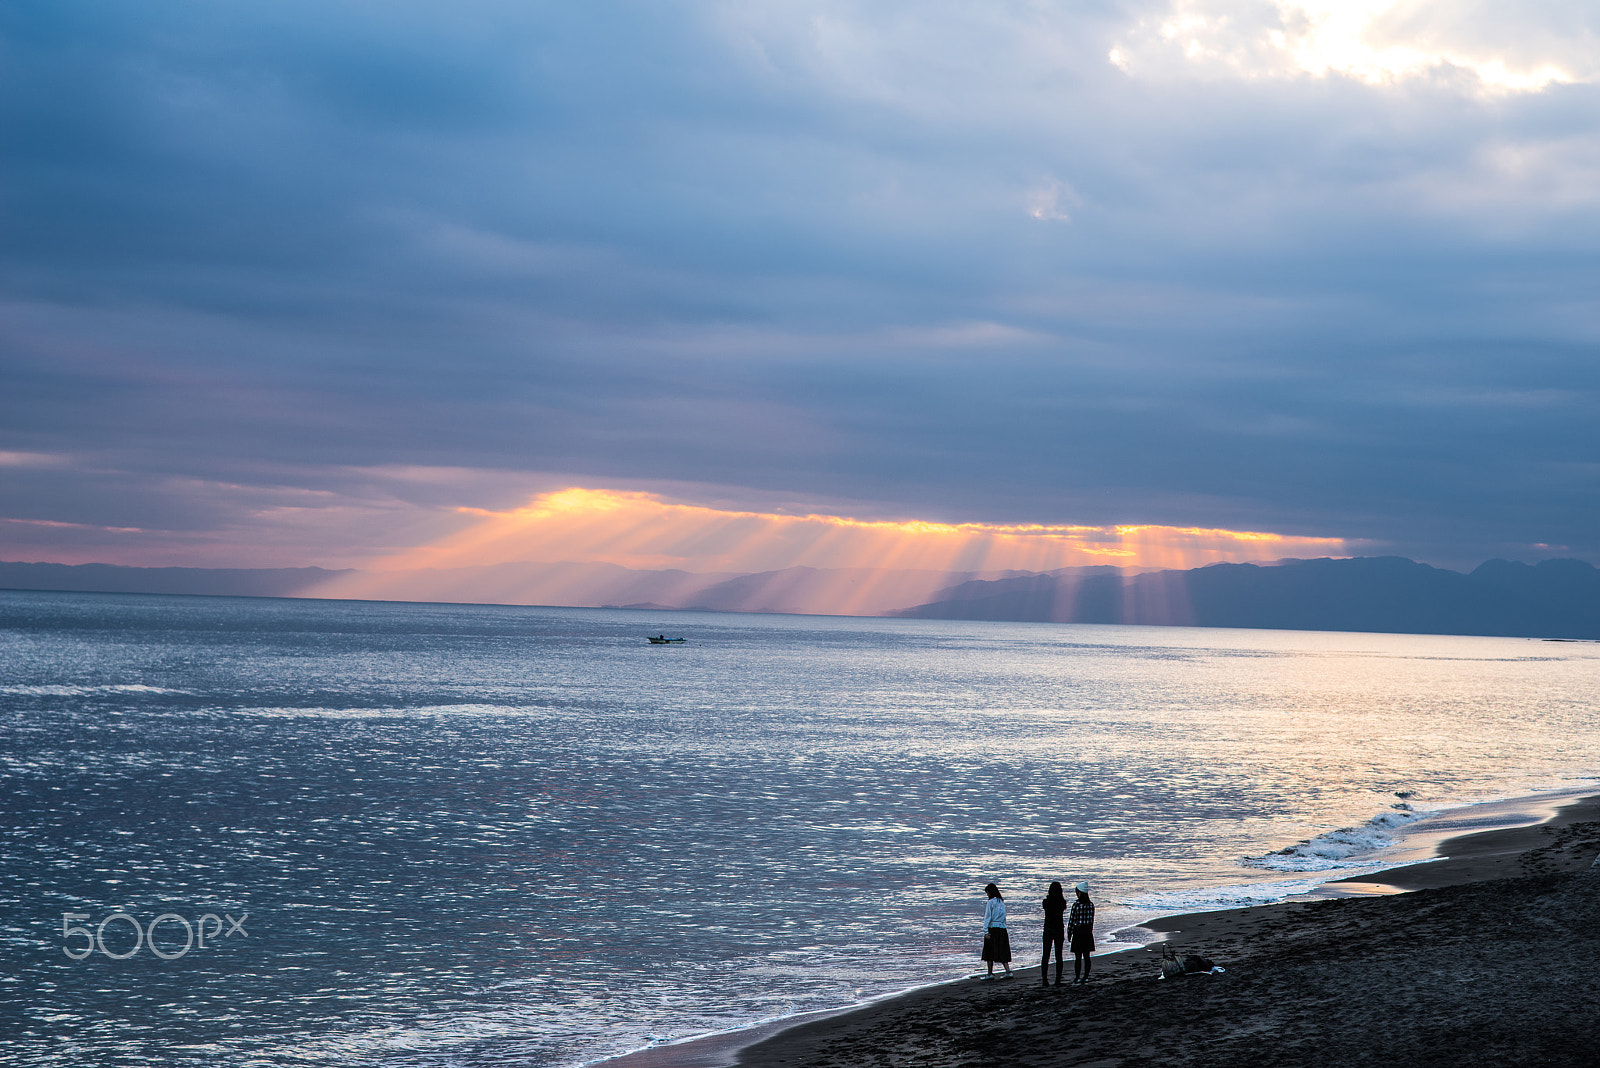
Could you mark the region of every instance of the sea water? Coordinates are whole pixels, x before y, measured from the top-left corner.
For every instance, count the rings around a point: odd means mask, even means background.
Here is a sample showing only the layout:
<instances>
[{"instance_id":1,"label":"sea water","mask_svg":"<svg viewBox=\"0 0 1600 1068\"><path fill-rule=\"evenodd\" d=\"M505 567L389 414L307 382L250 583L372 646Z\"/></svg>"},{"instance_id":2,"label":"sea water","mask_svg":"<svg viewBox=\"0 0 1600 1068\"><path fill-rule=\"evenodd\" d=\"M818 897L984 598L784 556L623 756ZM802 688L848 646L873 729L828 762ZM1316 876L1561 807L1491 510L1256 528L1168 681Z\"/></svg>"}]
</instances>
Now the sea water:
<instances>
[{"instance_id":1,"label":"sea water","mask_svg":"<svg viewBox=\"0 0 1600 1068\"><path fill-rule=\"evenodd\" d=\"M984 883L1005 888L1020 966L1035 958L1040 898L1050 879L1093 884L1101 935L1156 913L1280 899L1332 875L1378 867L1390 836L1419 815L1475 801L1586 785L1600 770L1600 645L1508 639L84 594L0 593L0 1003L10 1065L571 1066L630 1049L968 974L977 964ZM659 632L688 638L682 645L648 645Z\"/></svg>"}]
</instances>

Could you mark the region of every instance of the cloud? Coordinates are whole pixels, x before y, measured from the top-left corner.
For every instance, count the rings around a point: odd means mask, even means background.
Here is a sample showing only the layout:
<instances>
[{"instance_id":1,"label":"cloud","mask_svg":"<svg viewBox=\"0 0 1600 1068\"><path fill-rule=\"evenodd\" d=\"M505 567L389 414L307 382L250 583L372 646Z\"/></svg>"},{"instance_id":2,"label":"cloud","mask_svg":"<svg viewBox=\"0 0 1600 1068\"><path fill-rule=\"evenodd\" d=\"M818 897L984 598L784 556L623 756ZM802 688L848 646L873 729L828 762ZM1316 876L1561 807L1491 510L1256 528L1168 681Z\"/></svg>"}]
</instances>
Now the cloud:
<instances>
[{"instance_id":1,"label":"cloud","mask_svg":"<svg viewBox=\"0 0 1600 1068\"><path fill-rule=\"evenodd\" d=\"M537 496L519 508L501 512L472 509L476 522L438 542L414 548L371 565L377 570L477 567L518 561L608 563L630 568L752 572L794 567L923 569L940 571L1047 570L1084 564L1186 568L1211 563L1277 559L1294 555L1340 555L1346 547L1342 539L1286 537L1269 533L1159 527L1098 527L1033 524L941 523L922 520L870 520L816 513L795 515L730 509L667 500L656 494L570 487Z\"/></svg>"},{"instance_id":2,"label":"cloud","mask_svg":"<svg viewBox=\"0 0 1600 1068\"><path fill-rule=\"evenodd\" d=\"M1108 54L1112 63L1128 73L1159 73L1173 65L1208 67L1248 79L1341 75L1376 87L1420 78L1488 95L1537 92L1553 85L1594 81L1600 74L1600 19L1583 6L1560 3L1505 5L1418 0L1271 0L1265 3L1234 0L1173 0L1167 10L1142 18L1128 37Z\"/></svg>"},{"instance_id":3,"label":"cloud","mask_svg":"<svg viewBox=\"0 0 1600 1068\"><path fill-rule=\"evenodd\" d=\"M167 0L132 6L69 1L11 5L0 17L0 120L13 135L0 166L0 328L0 451L72 458L57 471L0 465L10 518L149 531L145 550L333 564L444 536L456 505L498 510L564 484L642 490L669 482L719 486L731 498L824 501L839 514L945 522L1262 530L1378 542L1454 564L1535 542L1598 555L1593 433L1600 142L1592 26L1578 7L1353 6L1359 25L1311 4L887 3L457 4L219 6ZM368 471L457 471L462 489L419 502ZM1182 15L1205 56L1161 29ZM1511 84L1548 66L1563 77Z\"/></svg>"}]
</instances>

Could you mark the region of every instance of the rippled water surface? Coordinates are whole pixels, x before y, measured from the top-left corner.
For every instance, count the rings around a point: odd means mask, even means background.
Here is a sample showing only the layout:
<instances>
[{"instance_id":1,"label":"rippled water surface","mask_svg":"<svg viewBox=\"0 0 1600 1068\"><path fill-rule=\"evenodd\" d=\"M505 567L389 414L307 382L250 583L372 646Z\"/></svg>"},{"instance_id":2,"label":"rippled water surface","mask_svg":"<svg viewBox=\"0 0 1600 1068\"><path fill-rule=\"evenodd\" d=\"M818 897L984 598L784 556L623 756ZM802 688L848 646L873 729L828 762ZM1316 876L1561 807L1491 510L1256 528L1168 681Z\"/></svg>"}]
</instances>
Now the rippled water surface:
<instances>
[{"instance_id":1,"label":"rippled water surface","mask_svg":"<svg viewBox=\"0 0 1600 1068\"><path fill-rule=\"evenodd\" d=\"M1036 899L1049 879L1092 881L1101 905L1101 933L1151 912L1281 896L1312 884L1317 868L1372 863L1384 822L1470 801L1573 786L1600 770L1600 646L1525 640L140 596L0 593L1 1021L11 1062L23 1065L572 1065L616 1051L963 974L976 954L982 883L1006 886L1022 961L1037 940ZM684 634L683 646L650 647L645 634ZM142 929L160 915L153 948Z\"/></svg>"}]
</instances>

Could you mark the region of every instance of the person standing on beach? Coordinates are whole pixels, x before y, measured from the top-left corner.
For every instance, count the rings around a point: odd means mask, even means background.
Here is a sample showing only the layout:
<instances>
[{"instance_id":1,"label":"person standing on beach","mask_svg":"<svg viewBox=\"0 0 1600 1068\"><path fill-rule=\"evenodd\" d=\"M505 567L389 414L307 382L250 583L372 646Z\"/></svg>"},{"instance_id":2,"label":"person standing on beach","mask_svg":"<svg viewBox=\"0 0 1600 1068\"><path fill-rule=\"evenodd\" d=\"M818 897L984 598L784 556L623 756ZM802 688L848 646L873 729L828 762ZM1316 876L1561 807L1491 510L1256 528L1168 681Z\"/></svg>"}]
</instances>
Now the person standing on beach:
<instances>
[{"instance_id":1,"label":"person standing on beach","mask_svg":"<svg viewBox=\"0 0 1600 1068\"><path fill-rule=\"evenodd\" d=\"M987 898L984 915L984 934L982 958L987 964L987 979L994 979L993 969L997 962L1004 966L1004 978L1011 978L1010 960L1011 956L1004 901L997 884L991 883L984 888Z\"/></svg>"},{"instance_id":2,"label":"person standing on beach","mask_svg":"<svg viewBox=\"0 0 1600 1068\"><path fill-rule=\"evenodd\" d=\"M1089 888L1087 882L1081 882L1075 887L1076 901L1072 904L1066 925L1066 931L1070 949L1074 956L1074 983L1088 983L1090 974L1091 956L1094 947L1093 930L1094 906L1088 894Z\"/></svg>"},{"instance_id":3,"label":"person standing on beach","mask_svg":"<svg viewBox=\"0 0 1600 1068\"><path fill-rule=\"evenodd\" d=\"M1056 967L1056 986L1062 985L1063 968L1064 916L1068 907L1060 882L1054 881L1050 885L1047 895L1043 900L1041 907L1045 915L1043 927L1043 954L1041 962L1041 983L1049 986L1048 969L1052 947L1055 951Z\"/></svg>"}]
</instances>

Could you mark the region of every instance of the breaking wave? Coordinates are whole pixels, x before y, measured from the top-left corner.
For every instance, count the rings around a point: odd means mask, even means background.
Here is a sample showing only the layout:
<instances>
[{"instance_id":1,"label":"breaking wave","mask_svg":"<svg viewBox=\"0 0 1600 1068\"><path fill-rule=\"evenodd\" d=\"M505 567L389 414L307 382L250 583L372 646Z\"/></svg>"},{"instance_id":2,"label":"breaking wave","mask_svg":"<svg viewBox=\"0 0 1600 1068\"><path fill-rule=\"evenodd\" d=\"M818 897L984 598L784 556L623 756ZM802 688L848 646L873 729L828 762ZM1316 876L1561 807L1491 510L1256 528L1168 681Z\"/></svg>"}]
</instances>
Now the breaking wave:
<instances>
[{"instance_id":1,"label":"breaking wave","mask_svg":"<svg viewBox=\"0 0 1600 1068\"><path fill-rule=\"evenodd\" d=\"M1317 879L1219 886L1191 889L1152 892L1127 899L1121 903L1135 909L1180 914L1240 908L1277 903L1296 895L1309 893L1325 881Z\"/></svg>"},{"instance_id":2,"label":"breaking wave","mask_svg":"<svg viewBox=\"0 0 1600 1068\"><path fill-rule=\"evenodd\" d=\"M1313 872L1367 866L1372 862L1371 855L1393 844L1400 830L1422 816L1408 804L1402 803L1358 826L1339 829L1261 856L1242 858L1247 866L1282 872Z\"/></svg>"}]
</instances>

